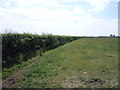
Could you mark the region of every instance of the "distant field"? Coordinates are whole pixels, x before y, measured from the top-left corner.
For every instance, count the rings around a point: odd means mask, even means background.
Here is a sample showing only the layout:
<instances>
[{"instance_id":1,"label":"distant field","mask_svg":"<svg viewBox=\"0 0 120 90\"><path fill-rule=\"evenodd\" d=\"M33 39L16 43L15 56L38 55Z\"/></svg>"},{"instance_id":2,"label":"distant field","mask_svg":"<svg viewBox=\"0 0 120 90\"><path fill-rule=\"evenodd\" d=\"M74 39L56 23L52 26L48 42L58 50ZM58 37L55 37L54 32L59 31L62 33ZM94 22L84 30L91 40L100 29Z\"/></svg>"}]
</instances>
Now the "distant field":
<instances>
[{"instance_id":1,"label":"distant field","mask_svg":"<svg viewBox=\"0 0 120 90\"><path fill-rule=\"evenodd\" d=\"M91 87L106 88L117 87L118 83L118 38L83 38L66 44L57 48L46 52L41 56L34 57L33 59L36 60L35 62L28 67L24 68L25 69L17 74L15 75L19 77L17 77L11 87L33 88L82 88ZM4 87L7 87L5 84Z\"/></svg>"}]
</instances>

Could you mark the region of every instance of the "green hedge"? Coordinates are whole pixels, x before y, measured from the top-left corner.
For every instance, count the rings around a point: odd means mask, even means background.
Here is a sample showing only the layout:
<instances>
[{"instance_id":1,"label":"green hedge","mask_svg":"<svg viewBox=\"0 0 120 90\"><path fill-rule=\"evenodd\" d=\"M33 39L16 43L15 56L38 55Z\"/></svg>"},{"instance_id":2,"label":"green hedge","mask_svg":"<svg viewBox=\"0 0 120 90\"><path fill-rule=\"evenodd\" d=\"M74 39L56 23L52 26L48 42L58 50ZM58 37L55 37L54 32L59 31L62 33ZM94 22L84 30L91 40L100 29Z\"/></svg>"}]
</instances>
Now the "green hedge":
<instances>
[{"instance_id":1,"label":"green hedge","mask_svg":"<svg viewBox=\"0 0 120 90\"><path fill-rule=\"evenodd\" d=\"M68 42L75 40L81 37L71 36L65 36L49 35L35 35L27 33L22 34L16 33L5 33L7 34L2 34L2 63L3 68L6 67L10 67L16 64L20 64L23 61L25 61L31 58L36 55L40 54L41 55L42 53L51 49L53 49Z\"/></svg>"}]
</instances>

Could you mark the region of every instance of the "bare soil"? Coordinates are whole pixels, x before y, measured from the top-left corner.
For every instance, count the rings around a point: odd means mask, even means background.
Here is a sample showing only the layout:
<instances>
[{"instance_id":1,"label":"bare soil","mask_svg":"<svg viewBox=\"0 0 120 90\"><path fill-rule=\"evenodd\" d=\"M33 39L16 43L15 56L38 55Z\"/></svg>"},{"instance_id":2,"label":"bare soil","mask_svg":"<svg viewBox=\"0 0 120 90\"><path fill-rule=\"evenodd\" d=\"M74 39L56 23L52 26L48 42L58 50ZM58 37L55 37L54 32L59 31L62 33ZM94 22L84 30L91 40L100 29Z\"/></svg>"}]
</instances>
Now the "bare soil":
<instances>
[{"instance_id":1,"label":"bare soil","mask_svg":"<svg viewBox=\"0 0 120 90\"><path fill-rule=\"evenodd\" d=\"M7 78L2 80L2 87L5 88L9 88L14 85L19 83L17 81L17 80L20 76L21 78L21 74L22 76L24 71L25 72L26 69L30 67L30 66L34 64L35 63L31 63L31 64L27 66L22 68L15 72Z\"/></svg>"}]
</instances>

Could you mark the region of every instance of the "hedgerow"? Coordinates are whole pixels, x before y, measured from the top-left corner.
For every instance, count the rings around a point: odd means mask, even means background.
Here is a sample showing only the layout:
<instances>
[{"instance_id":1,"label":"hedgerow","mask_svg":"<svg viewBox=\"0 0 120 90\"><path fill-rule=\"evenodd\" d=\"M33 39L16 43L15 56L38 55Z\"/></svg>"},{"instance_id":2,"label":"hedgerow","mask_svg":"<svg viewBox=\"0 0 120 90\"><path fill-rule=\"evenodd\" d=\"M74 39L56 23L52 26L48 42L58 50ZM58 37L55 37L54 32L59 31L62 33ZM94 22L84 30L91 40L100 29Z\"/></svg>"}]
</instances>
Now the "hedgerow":
<instances>
[{"instance_id":1,"label":"hedgerow","mask_svg":"<svg viewBox=\"0 0 120 90\"><path fill-rule=\"evenodd\" d=\"M3 68L8 67L10 67L16 64L19 64L23 61L25 61L39 54L41 55L44 52L55 48L68 42L70 42L74 40L78 39L81 37L73 36L65 36L51 35L47 34L49 35L41 35L25 33L24 34L14 33L4 33L6 34L2 34L2 66Z\"/></svg>"}]
</instances>

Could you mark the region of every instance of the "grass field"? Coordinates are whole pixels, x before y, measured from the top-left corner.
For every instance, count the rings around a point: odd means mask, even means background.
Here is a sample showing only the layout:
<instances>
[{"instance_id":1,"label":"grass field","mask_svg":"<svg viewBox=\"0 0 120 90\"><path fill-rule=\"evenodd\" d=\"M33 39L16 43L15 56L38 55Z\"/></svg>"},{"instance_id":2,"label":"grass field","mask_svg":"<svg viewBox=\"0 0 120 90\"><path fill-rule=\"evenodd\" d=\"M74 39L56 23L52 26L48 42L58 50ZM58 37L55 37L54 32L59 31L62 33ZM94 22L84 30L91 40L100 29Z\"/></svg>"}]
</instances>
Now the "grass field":
<instances>
[{"instance_id":1,"label":"grass field","mask_svg":"<svg viewBox=\"0 0 120 90\"><path fill-rule=\"evenodd\" d=\"M27 68L25 68L24 72L20 73L19 74L15 81L15 83L10 87L14 87L32 88L83 88L89 87L104 88L110 88L117 87L118 83L118 38L83 38L78 40L77 40L64 45L52 50L46 52L41 56L34 57L34 58L36 61L36 62Z\"/></svg>"}]
</instances>

